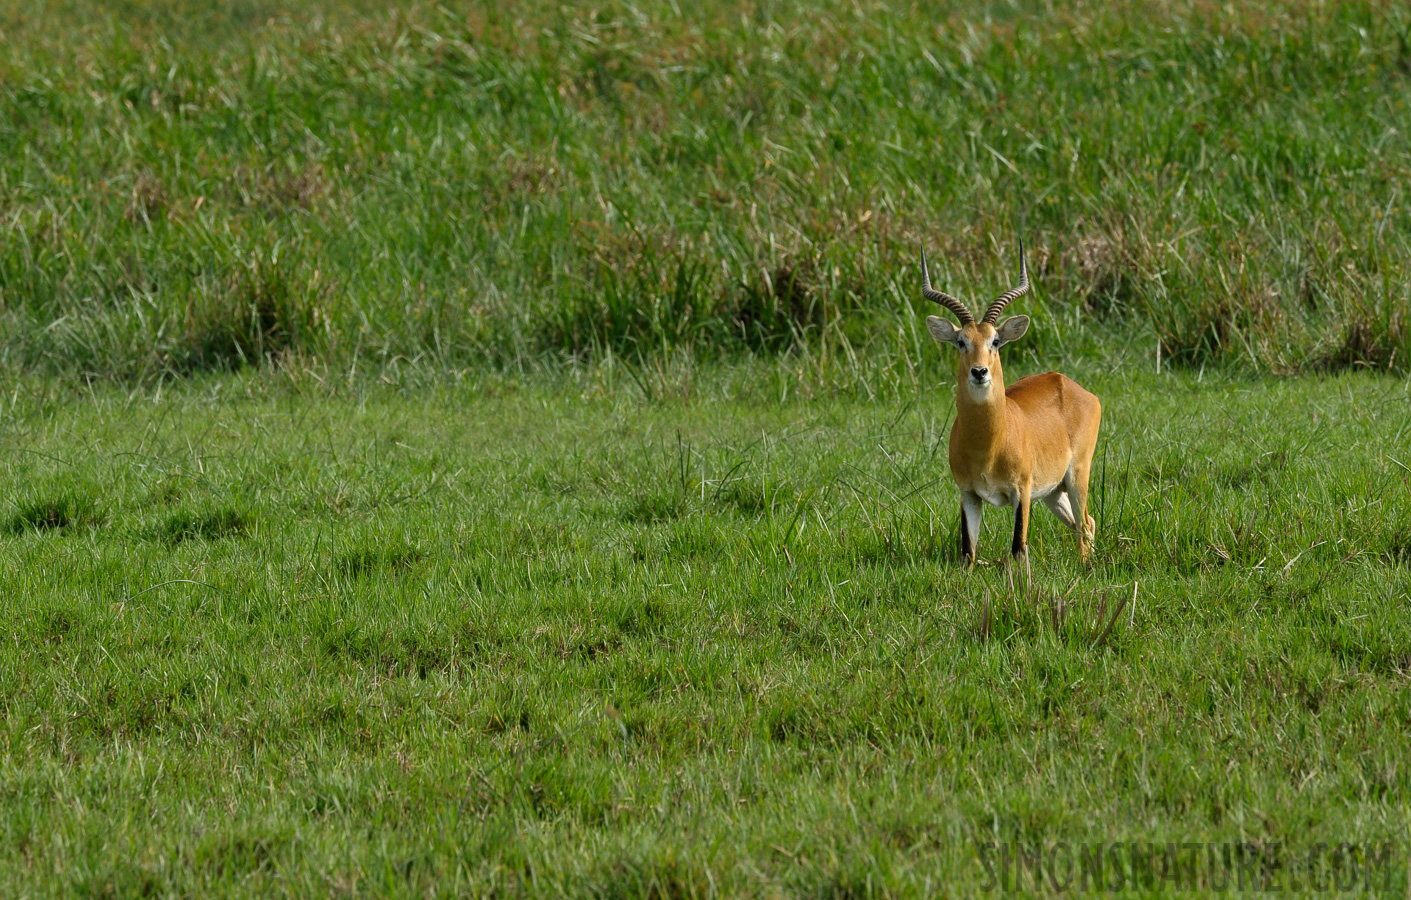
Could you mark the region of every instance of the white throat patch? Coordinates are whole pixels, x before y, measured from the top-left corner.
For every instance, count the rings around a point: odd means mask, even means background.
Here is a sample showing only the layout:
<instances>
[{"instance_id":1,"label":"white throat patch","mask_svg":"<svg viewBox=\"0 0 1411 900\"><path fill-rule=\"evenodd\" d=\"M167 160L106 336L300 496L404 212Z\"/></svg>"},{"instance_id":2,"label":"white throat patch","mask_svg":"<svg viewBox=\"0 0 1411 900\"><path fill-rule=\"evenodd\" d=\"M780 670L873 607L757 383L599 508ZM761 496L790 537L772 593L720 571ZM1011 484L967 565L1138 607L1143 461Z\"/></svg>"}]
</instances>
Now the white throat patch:
<instances>
[{"instance_id":1,"label":"white throat patch","mask_svg":"<svg viewBox=\"0 0 1411 900\"><path fill-rule=\"evenodd\" d=\"M972 380L966 377L966 382L967 388L972 399L981 402L988 400L990 393L994 386L993 379L988 380L983 384L977 384Z\"/></svg>"}]
</instances>

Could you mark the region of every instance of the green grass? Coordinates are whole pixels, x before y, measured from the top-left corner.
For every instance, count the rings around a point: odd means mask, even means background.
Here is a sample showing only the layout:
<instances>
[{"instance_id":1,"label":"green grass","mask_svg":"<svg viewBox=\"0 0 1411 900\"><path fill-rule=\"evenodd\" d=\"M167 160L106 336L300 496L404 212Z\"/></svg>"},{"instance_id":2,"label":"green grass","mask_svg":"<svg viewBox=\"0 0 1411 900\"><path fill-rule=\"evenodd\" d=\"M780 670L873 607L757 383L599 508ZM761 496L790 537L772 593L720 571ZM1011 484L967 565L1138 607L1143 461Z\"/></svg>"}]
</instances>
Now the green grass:
<instances>
[{"instance_id":1,"label":"green grass","mask_svg":"<svg viewBox=\"0 0 1411 900\"><path fill-rule=\"evenodd\" d=\"M1050 356L1132 339L1190 367L1216 362L1276 373L1368 366L1404 370L1408 357L1408 208L1400 189L1411 169L1411 19L1398 4L1013 3L789 3L611 3L585 10L542 2L339 8L330 3L132 4L10 0L0 17L0 348L13 366L139 382L266 360L380 370L414 360L433 369L488 363L514 372L610 350L636 357L679 351L708 356L808 344L899 360L917 300L915 261L922 241L932 245L939 280L965 297L999 293L1013 276L1017 238L1028 240L1037 284L1034 350Z\"/></svg>"},{"instance_id":2,"label":"green grass","mask_svg":"<svg viewBox=\"0 0 1411 900\"><path fill-rule=\"evenodd\" d=\"M334 391L265 376L210 376L156 395L25 381L4 411L4 495L20 526L0 540L7 638L1 650L0 892L6 896L690 895L920 896L945 883L973 893L984 882L977 841L1244 840L1258 845L1396 841L1394 885L1404 880L1411 737L1407 383L1364 374L1277 381L1080 366L1071 372L1105 399L1105 420L1093 488L1099 543L1087 572L1046 510L1032 523L1039 606L1006 600L998 564L965 575L955 560L956 497L945 467L949 391L780 399L779 385L799 382L782 362L696 370L690 397L647 401L634 380L599 366L540 380L487 375L410 390L363 384ZM1004 557L1009 522L992 509L980 550L988 561ZM1094 647L1097 614L1136 592L1107 637ZM55 528L32 509L92 510ZM1062 595L1069 615L1056 631L1049 604ZM979 631L985 594L993 597L989 636Z\"/></svg>"}]
</instances>

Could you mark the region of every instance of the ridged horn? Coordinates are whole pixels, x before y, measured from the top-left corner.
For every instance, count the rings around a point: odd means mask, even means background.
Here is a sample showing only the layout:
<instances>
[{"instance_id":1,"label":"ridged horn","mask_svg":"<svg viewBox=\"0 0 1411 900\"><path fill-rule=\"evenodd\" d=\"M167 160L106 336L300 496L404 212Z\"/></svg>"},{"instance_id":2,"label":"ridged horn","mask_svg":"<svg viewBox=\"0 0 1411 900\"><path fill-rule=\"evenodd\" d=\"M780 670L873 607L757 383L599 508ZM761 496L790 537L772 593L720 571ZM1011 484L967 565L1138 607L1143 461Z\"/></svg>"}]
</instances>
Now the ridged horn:
<instances>
[{"instance_id":1,"label":"ridged horn","mask_svg":"<svg viewBox=\"0 0 1411 900\"><path fill-rule=\"evenodd\" d=\"M1020 280L1018 285L1001 295L992 302L986 311L981 321L992 325L997 323L998 317L1009 303L1028 292L1030 285L1028 277L1024 250L1022 240L1019 242L1020 262Z\"/></svg>"},{"instance_id":2,"label":"ridged horn","mask_svg":"<svg viewBox=\"0 0 1411 900\"><path fill-rule=\"evenodd\" d=\"M962 326L973 323L974 319L972 314L965 304L956 298L950 295L932 288L930 279L924 245L921 251L921 263L923 280L922 291L925 298L946 308L956 315Z\"/></svg>"}]
</instances>

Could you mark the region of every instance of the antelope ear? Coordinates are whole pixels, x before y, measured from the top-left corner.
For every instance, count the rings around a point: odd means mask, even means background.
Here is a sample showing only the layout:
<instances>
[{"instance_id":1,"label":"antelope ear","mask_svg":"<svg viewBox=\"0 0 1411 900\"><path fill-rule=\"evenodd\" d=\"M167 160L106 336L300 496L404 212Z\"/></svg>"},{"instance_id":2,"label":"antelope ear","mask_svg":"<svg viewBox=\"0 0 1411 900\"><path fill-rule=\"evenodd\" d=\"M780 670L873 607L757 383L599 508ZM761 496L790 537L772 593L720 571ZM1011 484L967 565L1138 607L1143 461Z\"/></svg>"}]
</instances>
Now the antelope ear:
<instances>
[{"instance_id":1,"label":"antelope ear","mask_svg":"<svg viewBox=\"0 0 1411 900\"><path fill-rule=\"evenodd\" d=\"M1000 346L1007 343L1017 340L1027 332L1030 322L1029 317L1022 315L1007 318L996 330Z\"/></svg>"},{"instance_id":2,"label":"antelope ear","mask_svg":"<svg viewBox=\"0 0 1411 900\"><path fill-rule=\"evenodd\" d=\"M937 316L928 316L926 322L929 332L938 343L958 345L960 330L948 320Z\"/></svg>"}]
</instances>

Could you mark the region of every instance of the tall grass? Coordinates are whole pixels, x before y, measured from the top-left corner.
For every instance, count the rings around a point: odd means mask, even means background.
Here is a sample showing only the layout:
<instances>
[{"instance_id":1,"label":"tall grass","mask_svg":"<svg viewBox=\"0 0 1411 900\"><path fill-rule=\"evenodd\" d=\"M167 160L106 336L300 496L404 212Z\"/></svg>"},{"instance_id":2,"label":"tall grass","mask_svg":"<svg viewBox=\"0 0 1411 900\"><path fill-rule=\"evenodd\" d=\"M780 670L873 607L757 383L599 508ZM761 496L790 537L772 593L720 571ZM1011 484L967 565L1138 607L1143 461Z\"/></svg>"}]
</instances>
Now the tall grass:
<instances>
[{"instance_id":1,"label":"tall grass","mask_svg":"<svg viewBox=\"0 0 1411 900\"><path fill-rule=\"evenodd\" d=\"M915 251L929 243L945 287L977 301L1009 285L1019 236L1029 244L1037 288L1025 311L1039 313L1032 352L1145 346L1176 365L1229 364L1278 373L1353 366L1404 370L1408 357L1408 214L1400 185L1411 168L1407 131L1411 20L1397 4L1366 2L1219 7L1202 3L920 3L902 7L872 2L611 3L580 10L549 3L398 4L387 10L160 3L113 12L76 0L0 11L0 345L12 366L138 380L279 358L345 367L401 360L517 367L608 352L631 359L789 349L899 359L918 312Z\"/></svg>"}]
</instances>

